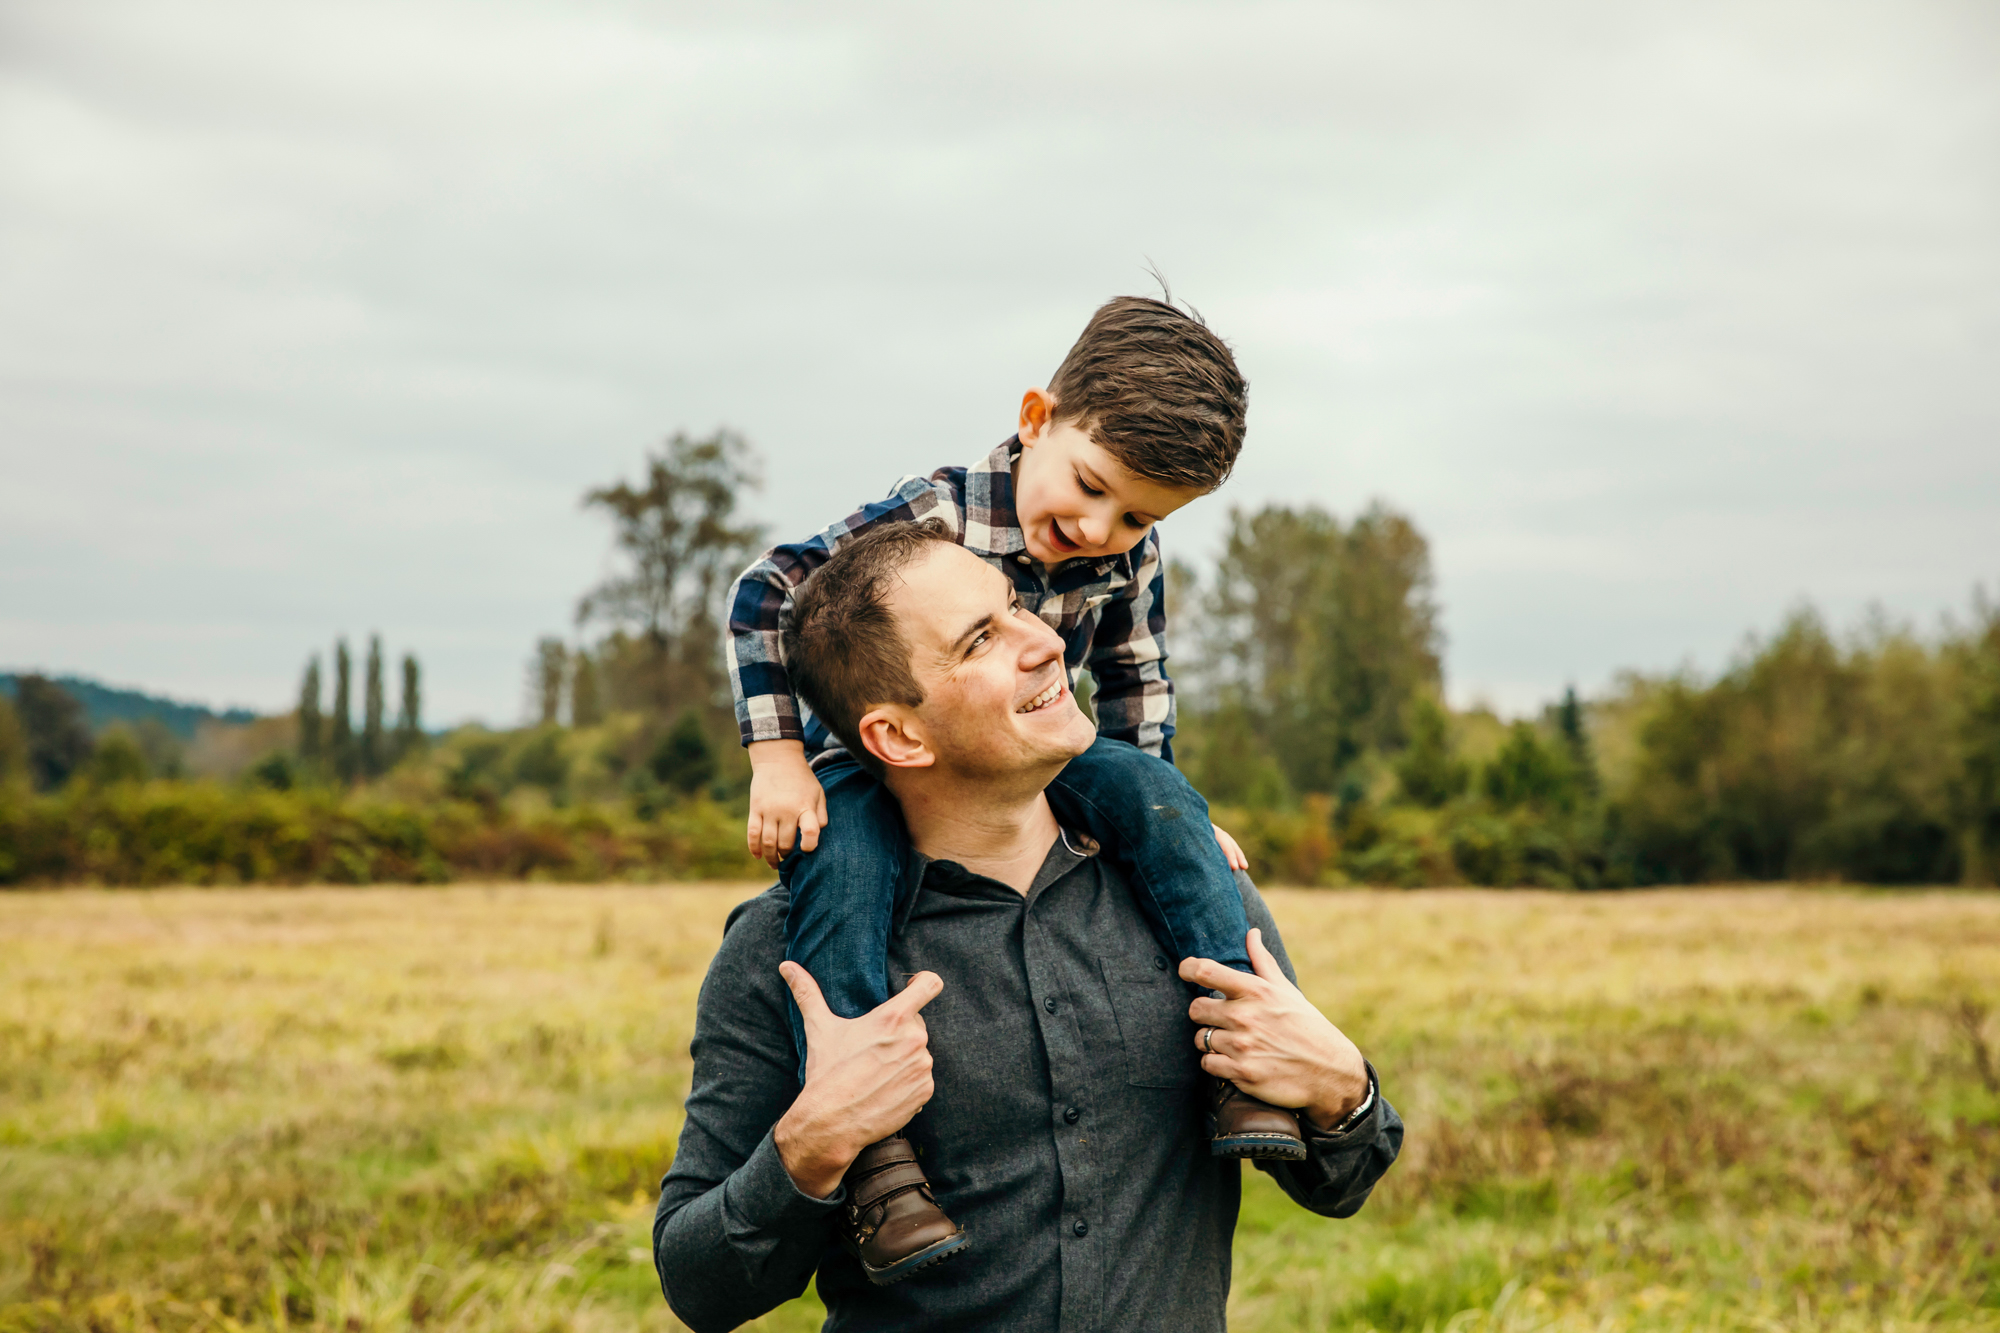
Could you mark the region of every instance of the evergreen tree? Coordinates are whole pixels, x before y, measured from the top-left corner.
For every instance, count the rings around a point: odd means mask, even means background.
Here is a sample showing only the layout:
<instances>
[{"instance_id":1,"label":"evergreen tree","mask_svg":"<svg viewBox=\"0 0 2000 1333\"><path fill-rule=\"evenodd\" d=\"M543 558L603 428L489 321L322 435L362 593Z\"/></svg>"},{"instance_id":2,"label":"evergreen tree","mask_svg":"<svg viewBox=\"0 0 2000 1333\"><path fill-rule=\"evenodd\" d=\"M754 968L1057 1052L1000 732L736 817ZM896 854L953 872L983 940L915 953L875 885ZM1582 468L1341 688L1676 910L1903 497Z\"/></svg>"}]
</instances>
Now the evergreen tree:
<instances>
[{"instance_id":1,"label":"evergreen tree","mask_svg":"<svg viewBox=\"0 0 2000 1333\"><path fill-rule=\"evenodd\" d=\"M351 660L345 639L337 640L334 660L335 673L328 755L335 776L343 783L351 783L356 777L357 757L351 721Z\"/></svg>"},{"instance_id":2,"label":"evergreen tree","mask_svg":"<svg viewBox=\"0 0 2000 1333\"><path fill-rule=\"evenodd\" d=\"M1428 697L1420 697L1411 707L1408 723L1409 743L1395 769L1404 795L1416 804L1432 808L1443 806L1466 790L1469 783L1469 769L1453 752L1448 714L1440 704Z\"/></svg>"},{"instance_id":3,"label":"evergreen tree","mask_svg":"<svg viewBox=\"0 0 2000 1333\"><path fill-rule=\"evenodd\" d=\"M371 635L365 673L364 696L364 715L360 749L360 769L364 777L373 778L385 771L387 758L384 727L385 697L382 650L380 635Z\"/></svg>"},{"instance_id":4,"label":"evergreen tree","mask_svg":"<svg viewBox=\"0 0 2000 1333\"><path fill-rule=\"evenodd\" d=\"M1583 709L1574 686L1567 687L1563 700L1556 709L1557 728L1574 771L1577 784L1585 793L1594 794L1599 790L1599 776L1589 738Z\"/></svg>"},{"instance_id":5,"label":"evergreen tree","mask_svg":"<svg viewBox=\"0 0 2000 1333\"><path fill-rule=\"evenodd\" d=\"M402 658L401 669L402 680L401 703L396 725L395 756L398 760L420 747L423 740L421 720L421 685L419 664L413 654L406 653Z\"/></svg>"},{"instance_id":6,"label":"evergreen tree","mask_svg":"<svg viewBox=\"0 0 2000 1333\"><path fill-rule=\"evenodd\" d=\"M570 684L570 708L572 725L578 727L592 726L601 721L603 714L597 667L588 649L579 648L574 653Z\"/></svg>"},{"instance_id":7,"label":"evergreen tree","mask_svg":"<svg viewBox=\"0 0 2000 1333\"><path fill-rule=\"evenodd\" d=\"M719 762L697 713L690 709L683 712L675 725L655 750L650 763L654 777L664 786L676 789L685 795L692 795L713 780Z\"/></svg>"},{"instance_id":8,"label":"evergreen tree","mask_svg":"<svg viewBox=\"0 0 2000 1333\"><path fill-rule=\"evenodd\" d=\"M297 712L298 737L297 748L301 760L308 766L317 765L322 756L324 740L321 704L321 675L319 658L315 652L310 658L303 676Z\"/></svg>"}]
</instances>

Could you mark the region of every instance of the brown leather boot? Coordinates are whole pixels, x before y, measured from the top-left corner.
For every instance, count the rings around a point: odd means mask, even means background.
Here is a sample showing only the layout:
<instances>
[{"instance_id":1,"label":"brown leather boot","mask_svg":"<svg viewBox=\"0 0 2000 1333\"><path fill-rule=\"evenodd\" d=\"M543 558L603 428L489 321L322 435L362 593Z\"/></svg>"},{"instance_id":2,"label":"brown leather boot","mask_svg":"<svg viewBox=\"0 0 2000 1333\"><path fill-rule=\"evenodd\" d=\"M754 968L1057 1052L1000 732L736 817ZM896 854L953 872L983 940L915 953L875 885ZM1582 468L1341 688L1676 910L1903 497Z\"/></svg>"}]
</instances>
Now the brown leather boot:
<instances>
[{"instance_id":1,"label":"brown leather boot","mask_svg":"<svg viewBox=\"0 0 2000 1333\"><path fill-rule=\"evenodd\" d=\"M1212 1155L1223 1157L1304 1160L1308 1155L1296 1112L1269 1104L1242 1092L1233 1082L1216 1078L1213 1088L1210 1118Z\"/></svg>"},{"instance_id":2,"label":"brown leather boot","mask_svg":"<svg viewBox=\"0 0 2000 1333\"><path fill-rule=\"evenodd\" d=\"M960 1252L969 1242L969 1236L938 1208L912 1145L899 1134L866 1147L846 1172L844 1182L848 1195L845 1212L845 1238L872 1283L885 1286Z\"/></svg>"}]
</instances>

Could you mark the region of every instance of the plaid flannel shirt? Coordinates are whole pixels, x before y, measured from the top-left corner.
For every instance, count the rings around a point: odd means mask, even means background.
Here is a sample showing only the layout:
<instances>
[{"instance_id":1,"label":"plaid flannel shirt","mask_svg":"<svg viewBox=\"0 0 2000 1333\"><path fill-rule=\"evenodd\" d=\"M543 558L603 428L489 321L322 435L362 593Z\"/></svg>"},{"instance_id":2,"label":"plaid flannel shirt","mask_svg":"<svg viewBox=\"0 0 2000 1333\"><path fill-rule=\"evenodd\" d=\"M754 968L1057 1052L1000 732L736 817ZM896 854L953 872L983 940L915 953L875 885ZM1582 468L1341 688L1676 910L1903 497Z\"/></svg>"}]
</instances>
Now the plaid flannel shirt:
<instances>
[{"instance_id":1,"label":"plaid flannel shirt","mask_svg":"<svg viewBox=\"0 0 2000 1333\"><path fill-rule=\"evenodd\" d=\"M1023 603L1061 636L1071 684L1082 667L1090 670L1097 688L1092 701L1101 734L1170 760L1176 708L1166 662L1164 571L1156 528L1124 555L1066 561L1051 568L1027 554L1014 503L1011 467L1020 446L1015 436L971 467L940 468L929 477L907 476L882 500L865 506L803 542L773 547L738 577L729 594L727 661L742 741L801 739L810 758L840 748L839 742L792 692L780 653L780 622L795 589L842 544L880 523L941 518L964 547L1008 574Z\"/></svg>"}]
</instances>

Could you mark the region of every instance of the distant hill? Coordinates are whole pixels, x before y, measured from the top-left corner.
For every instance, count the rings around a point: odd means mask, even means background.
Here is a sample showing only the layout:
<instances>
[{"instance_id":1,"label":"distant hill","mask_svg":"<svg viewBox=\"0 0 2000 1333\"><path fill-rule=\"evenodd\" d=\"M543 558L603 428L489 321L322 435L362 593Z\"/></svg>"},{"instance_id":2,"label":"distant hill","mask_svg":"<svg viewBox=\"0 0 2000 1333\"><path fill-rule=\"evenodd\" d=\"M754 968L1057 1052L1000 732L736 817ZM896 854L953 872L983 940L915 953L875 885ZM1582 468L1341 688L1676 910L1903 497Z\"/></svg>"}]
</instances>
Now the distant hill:
<instances>
[{"instance_id":1,"label":"distant hill","mask_svg":"<svg viewBox=\"0 0 2000 1333\"><path fill-rule=\"evenodd\" d=\"M185 740L192 740L200 724L206 720L239 725L257 720L258 714L241 708L218 711L202 705L187 703L138 691L113 687L87 678L66 675L51 678L69 692L84 706L88 726L94 733L117 722L136 723L146 718L155 718L170 731ZM10 699L16 694L19 672L0 672L0 694Z\"/></svg>"}]
</instances>

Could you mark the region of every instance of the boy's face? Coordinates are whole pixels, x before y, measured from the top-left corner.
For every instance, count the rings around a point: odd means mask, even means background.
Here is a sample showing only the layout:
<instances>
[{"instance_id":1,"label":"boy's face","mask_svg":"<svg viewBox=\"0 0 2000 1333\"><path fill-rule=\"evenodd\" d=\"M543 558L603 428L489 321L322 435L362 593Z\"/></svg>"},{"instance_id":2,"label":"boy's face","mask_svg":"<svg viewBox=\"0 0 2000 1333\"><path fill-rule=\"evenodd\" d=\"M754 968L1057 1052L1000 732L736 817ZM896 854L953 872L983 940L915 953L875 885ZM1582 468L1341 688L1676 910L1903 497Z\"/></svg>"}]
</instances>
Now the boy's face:
<instances>
[{"instance_id":1,"label":"boy's face","mask_svg":"<svg viewBox=\"0 0 2000 1333\"><path fill-rule=\"evenodd\" d=\"M1014 471L1016 511L1030 556L1050 566L1074 558L1096 558L1127 552L1144 538L1152 525L1206 492L1196 488L1167 485L1132 474L1073 420L1054 424L1054 400L1042 389L1030 389L1024 396L1018 430L1023 449Z\"/></svg>"}]
</instances>

